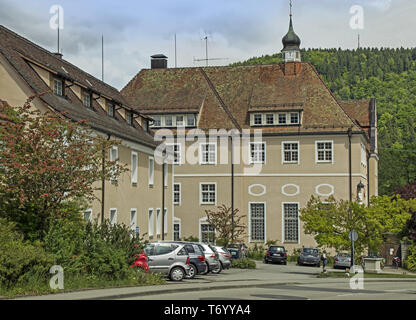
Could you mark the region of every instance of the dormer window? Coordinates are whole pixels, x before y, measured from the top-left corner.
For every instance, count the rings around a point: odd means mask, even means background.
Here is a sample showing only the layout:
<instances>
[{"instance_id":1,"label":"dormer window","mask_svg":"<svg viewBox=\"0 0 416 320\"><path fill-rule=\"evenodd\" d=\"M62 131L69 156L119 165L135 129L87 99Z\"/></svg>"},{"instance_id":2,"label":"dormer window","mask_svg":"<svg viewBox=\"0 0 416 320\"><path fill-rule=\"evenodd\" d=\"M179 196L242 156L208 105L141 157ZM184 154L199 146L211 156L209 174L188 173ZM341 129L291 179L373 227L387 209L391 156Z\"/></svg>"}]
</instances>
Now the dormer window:
<instances>
[{"instance_id":1,"label":"dormer window","mask_svg":"<svg viewBox=\"0 0 416 320\"><path fill-rule=\"evenodd\" d=\"M168 127L172 127L173 125L173 121L172 116L167 116L169 115L165 116L165 126Z\"/></svg>"},{"instance_id":2,"label":"dormer window","mask_svg":"<svg viewBox=\"0 0 416 320\"><path fill-rule=\"evenodd\" d=\"M299 124L299 113L292 113L290 114L291 124Z\"/></svg>"},{"instance_id":3,"label":"dormer window","mask_svg":"<svg viewBox=\"0 0 416 320\"><path fill-rule=\"evenodd\" d=\"M63 96L63 81L60 79L54 78L53 81L53 90L54 94L61 96Z\"/></svg>"},{"instance_id":4,"label":"dormer window","mask_svg":"<svg viewBox=\"0 0 416 320\"><path fill-rule=\"evenodd\" d=\"M178 115L177 117L176 115L176 126L181 127L183 127L185 125L184 122L184 117L182 115Z\"/></svg>"},{"instance_id":5,"label":"dormer window","mask_svg":"<svg viewBox=\"0 0 416 320\"><path fill-rule=\"evenodd\" d=\"M91 94L88 92L84 91L83 94L83 103L85 107L91 108Z\"/></svg>"},{"instance_id":6,"label":"dormer window","mask_svg":"<svg viewBox=\"0 0 416 320\"><path fill-rule=\"evenodd\" d=\"M153 116L153 121L154 119L153 126L154 127L161 127L161 116Z\"/></svg>"},{"instance_id":7,"label":"dormer window","mask_svg":"<svg viewBox=\"0 0 416 320\"><path fill-rule=\"evenodd\" d=\"M266 114L266 124L269 125L273 125L274 123L274 114Z\"/></svg>"},{"instance_id":8,"label":"dormer window","mask_svg":"<svg viewBox=\"0 0 416 320\"><path fill-rule=\"evenodd\" d=\"M254 117L254 125L262 125L262 115L260 114L255 114Z\"/></svg>"},{"instance_id":9,"label":"dormer window","mask_svg":"<svg viewBox=\"0 0 416 320\"><path fill-rule=\"evenodd\" d=\"M126 110L126 120L129 125L133 125L133 115L131 111Z\"/></svg>"},{"instance_id":10,"label":"dormer window","mask_svg":"<svg viewBox=\"0 0 416 320\"><path fill-rule=\"evenodd\" d=\"M107 106L108 110L108 114L110 117L114 117L115 115L115 108L114 104L110 103L108 103Z\"/></svg>"},{"instance_id":11,"label":"dormer window","mask_svg":"<svg viewBox=\"0 0 416 320\"><path fill-rule=\"evenodd\" d=\"M287 123L286 119L286 115L285 113L281 113L280 115L279 113L279 123L280 125L285 124Z\"/></svg>"},{"instance_id":12,"label":"dormer window","mask_svg":"<svg viewBox=\"0 0 416 320\"><path fill-rule=\"evenodd\" d=\"M187 126L191 127L195 126L195 116L193 115L187 115Z\"/></svg>"}]
</instances>

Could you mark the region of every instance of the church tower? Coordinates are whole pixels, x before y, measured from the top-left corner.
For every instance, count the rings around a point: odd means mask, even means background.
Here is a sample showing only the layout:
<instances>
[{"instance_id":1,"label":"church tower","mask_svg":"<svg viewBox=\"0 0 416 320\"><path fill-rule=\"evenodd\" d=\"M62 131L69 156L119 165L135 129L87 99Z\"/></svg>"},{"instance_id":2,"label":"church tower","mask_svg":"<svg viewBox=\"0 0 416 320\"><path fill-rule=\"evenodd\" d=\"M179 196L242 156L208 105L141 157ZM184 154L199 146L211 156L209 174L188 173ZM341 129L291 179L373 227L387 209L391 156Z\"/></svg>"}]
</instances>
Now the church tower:
<instances>
[{"instance_id":1,"label":"church tower","mask_svg":"<svg viewBox=\"0 0 416 320\"><path fill-rule=\"evenodd\" d=\"M300 47L301 41L294 31L293 27L292 16L292 4L290 4L290 21L289 30L287 34L283 37L282 42L284 47L282 51L283 57L283 61L286 62L301 62L301 56Z\"/></svg>"}]
</instances>

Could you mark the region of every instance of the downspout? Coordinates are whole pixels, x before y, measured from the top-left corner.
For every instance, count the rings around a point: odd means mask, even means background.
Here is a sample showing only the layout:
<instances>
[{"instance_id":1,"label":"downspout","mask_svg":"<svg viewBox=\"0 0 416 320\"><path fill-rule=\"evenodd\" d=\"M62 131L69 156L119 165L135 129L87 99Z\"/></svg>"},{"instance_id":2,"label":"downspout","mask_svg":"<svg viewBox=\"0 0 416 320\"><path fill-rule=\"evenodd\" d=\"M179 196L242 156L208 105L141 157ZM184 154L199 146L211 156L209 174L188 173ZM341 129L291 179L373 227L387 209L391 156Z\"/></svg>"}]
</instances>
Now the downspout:
<instances>
[{"instance_id":1,"label":"downspout","mask_svg":"<svg viewBox=\"0 0 416 320\"><path fill-rule=\"evenodd\" d=\"M105 178L104 174L105 168L105 151L103 148L102 153L102 190L101 199L102 197L101 206L101 223L105 222L104 221L105 209ZM107 141L109 141L111 137L111 136L109 133L107 136Z\"/></svg>"},{"instance_id":2,"label":"downspout","mask_svg":"<svg viewBox=\"0 0 416 320\"><path fill-rule=\"evenodd\" d=\"M351 206L352 200L352 144L351 140L352 136L352 128L351 126L348 130L349 150L349 202L350 200L349 209L349 219L353 218L352 217L352 210ZM354 242L355 241L351 240L351 267L354 267Z\"/></svg>"}]
</instances>

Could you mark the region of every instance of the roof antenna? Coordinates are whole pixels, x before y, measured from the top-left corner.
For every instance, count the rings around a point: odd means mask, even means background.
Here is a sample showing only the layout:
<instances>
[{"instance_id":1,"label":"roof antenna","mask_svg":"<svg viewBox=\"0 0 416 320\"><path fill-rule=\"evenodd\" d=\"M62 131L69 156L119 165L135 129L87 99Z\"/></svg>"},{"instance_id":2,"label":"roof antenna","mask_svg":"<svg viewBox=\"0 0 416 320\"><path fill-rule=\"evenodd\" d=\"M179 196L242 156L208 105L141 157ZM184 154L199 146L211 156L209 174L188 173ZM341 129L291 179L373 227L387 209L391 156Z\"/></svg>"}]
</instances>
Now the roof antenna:
<instances>
[{"instance_id":1,"label":"roof antenna","mask_svg":"<svg viewBox=\"0 0 416 320\"><path fill-rule=\"evenodd\" d=\"M358 49L360 49L360 35L358 32Z\"/></svg>"},{"instance_id":2,"label":"roof antenna","mask_svg":"<svg viewBox=\"0 0 416 320\"><path fill-rule=\"evenodd\" d=\"M102 34L102 80L104 83L104 38Z\"/></svg>"},{"instance_id":3,"label":"roof antenna","mask_svg":"<svg viewBox=\"0 0 416 320\"><path fill-rule=\"evenodd\" d=\"M176 32L174 36L175 52L175 68L177 68L177 45Z\"/></svg>"},{"instance_id":4,"label":"roof antenna","mask_svg":"<svg viewBox=\"0 0 416 320\"><path fill-rule=\"evenodd\" d=\"M204 38L200 40L205 40L205 52L206 58L204 59L195 59L194 57L194 62L204 61L206 62L206 66L208 67L209 61L214 60L228 60L228 58L208 58L208 35L206 34Z\"/></svg>"},{"instance_id":5,"label":"roof antenna","mask_svg":"<svg viewBox=\"0 0 416 320\"><path fill-rule=\"evenodd\" d=\"M58 20L57 37L57 52L60 53L60 30L59 32L60 26L60 9L58 5Z\"/></svg>"}]
</instances>

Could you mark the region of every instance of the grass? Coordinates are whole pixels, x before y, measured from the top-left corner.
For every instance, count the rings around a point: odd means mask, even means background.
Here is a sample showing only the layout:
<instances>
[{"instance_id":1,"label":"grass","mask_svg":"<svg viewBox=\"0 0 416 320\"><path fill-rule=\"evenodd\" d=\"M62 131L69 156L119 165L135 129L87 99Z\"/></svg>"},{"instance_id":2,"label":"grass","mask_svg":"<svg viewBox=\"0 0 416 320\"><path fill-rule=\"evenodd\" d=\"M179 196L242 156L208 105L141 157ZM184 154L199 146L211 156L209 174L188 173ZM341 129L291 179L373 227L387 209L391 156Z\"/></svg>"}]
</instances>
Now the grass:
<instances>
[{"instance_id":1,"label":"grass","mask_svg":"<svg viewBox=\"0 0 416 320\"><path fill-rule=\"evenodd\" d=\"M376 273L364 273L364 278L411 278L416 279L416 275L400 274L396 274ZM316 277L321 278L345 278L345 273L343 272L327 272L325 273L321 273ZM350 277L354 276L354 274L350 274Z\"/></svg>"},{"instance_id":2,"label":"grass","mask_svg":"<svg viewBox=\"0 0 416 320\"><path fill-rule=\"evenodd\" d=\"M51 275L43 276L34 276L30 278L24 283L15 285L8 288L0 286L0 297L13 298L20 296L31 295L40 295L56 293L60 293L91 289L114 288L120 287L141 286L161 285L165 283L165 278L158 274L139 272L125 279L106 279L91 275L64 275L64 289L50 289L49 282Z\"/></svg>"}]
</instances>

